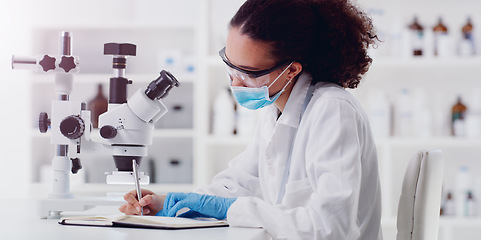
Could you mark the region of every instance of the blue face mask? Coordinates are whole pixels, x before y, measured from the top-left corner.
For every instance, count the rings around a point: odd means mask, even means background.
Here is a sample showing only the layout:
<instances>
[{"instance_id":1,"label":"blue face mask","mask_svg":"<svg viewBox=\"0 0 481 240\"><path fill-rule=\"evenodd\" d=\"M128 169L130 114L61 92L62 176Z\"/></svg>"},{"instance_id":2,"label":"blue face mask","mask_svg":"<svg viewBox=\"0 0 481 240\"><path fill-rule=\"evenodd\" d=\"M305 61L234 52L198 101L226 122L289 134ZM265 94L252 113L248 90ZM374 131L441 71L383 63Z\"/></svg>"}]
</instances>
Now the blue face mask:
<instances>
[{"instance_id":1,"label":"blue face mask","mask_svg":"<svg viewBox=\"0 0 481 240\"><path fill-rule=\"evenodd\" d=\"M232 93L239 104L244 107L253 110L259 109L270 105L276 101L285 90L285 89L291 81L290 79L285 86L281 90L272 97L269 96L269 89L284 73L292 64L291 62L284 70L269 86L265 86L258 88L252 88L235 86L231 86Z\"/></svg>"}]
</instances>

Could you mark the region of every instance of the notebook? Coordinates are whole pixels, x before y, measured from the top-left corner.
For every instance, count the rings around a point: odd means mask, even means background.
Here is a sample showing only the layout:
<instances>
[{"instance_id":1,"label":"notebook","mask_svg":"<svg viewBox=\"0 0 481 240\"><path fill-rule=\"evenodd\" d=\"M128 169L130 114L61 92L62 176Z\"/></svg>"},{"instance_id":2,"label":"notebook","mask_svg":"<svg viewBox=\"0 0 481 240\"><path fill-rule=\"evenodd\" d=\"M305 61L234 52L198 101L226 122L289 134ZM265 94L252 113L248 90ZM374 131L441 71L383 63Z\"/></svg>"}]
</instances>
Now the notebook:
<instances>
[{"instance_id":1,"label":"notebook","mask_svg":"<svg viewBox=\"0 0 481 240\"><path fill-rule=\"evenodd\" d=\"M223 227L228 226L227 221L208 218L197 218L193 219L189 218L173 217L147 216L129 215L118 215L114 216L86 216L62 217L58 224L67 225L93 226L116 227L148 228L161 229L186 229L195 228L218 227Z\"/></svg>"}]
</instances>

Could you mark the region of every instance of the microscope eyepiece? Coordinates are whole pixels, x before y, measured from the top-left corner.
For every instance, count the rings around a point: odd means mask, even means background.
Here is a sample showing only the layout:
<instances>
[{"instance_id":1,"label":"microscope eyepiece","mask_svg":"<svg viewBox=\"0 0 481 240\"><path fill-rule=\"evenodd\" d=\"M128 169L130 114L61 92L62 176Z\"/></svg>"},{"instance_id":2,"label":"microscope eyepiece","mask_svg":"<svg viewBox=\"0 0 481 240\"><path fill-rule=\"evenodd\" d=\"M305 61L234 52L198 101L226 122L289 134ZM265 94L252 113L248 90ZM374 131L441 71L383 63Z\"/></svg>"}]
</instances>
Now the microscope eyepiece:
<instances>
[{"instance_id":1,"label":"microscope eyepiece","mask_svg":"<svg viewBox=\"0 0 481 240\"><path fill-rule=\"evenodd\" d=\"M145 91L145 93L151 100L164 98L174 86L177 87L179 86L179 82L177 80L171 73L164 70L162 70L159 77L155 80L150 83Z\"/></svg>"}]
</instances>

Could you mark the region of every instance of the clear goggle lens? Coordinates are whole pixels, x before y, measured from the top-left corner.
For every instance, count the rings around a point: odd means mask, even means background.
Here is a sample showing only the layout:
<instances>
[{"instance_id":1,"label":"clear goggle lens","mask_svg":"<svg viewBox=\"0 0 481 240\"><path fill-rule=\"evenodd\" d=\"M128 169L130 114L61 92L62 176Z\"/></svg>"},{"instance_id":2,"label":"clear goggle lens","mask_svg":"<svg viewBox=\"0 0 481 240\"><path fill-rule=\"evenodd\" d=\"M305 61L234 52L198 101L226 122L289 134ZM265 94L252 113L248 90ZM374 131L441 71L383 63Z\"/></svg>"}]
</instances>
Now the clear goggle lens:
<instances>
[{"instance_id":1,"label":"clear goggle lens","mask_svg":"<svg viewBox=\"0 0 481 240\"><path fill-rule=\"evenodd\" d=\"M268 74L255 78L252 77L245 73L243 73L239 71L228 66L226 66L227 72L229 76L231 81L235 80L236 79L241 81L245 86L253 88L257 88L265 86L270 82L270 74Z\"/></svg>"}]
</instances>

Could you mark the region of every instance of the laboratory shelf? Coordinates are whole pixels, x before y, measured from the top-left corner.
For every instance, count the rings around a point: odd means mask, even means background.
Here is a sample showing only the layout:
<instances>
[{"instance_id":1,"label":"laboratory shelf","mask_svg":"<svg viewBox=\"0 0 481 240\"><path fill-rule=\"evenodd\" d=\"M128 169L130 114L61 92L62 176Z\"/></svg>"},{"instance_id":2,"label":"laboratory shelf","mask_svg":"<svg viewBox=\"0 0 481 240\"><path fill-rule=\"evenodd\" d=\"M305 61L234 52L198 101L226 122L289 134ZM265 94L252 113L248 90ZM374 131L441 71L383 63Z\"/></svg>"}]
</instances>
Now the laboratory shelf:
<instances>
[{"instance_id":1,"label":"laboratory shelf","mask_svg":"<svg viewBox=\"0 0 481 240\"><path fill-rule=\"evenodd\" d=\"M72 193L81 195L111 192L123 192L125 193L134 189L134 185L114 185L104 184L84 183L76 186L72 186ZM165 193L174 191L177 192L188 192L193 190L193 184L166 184L152 183L154 184L143 185L140 187L151 190L158 193Z\"/></svg>"},{"instance_id":2,"label":"laboratory shelf","mask_svg":"<svg viewBox=\"0 0 481 240\"><path fill-rule=\"evenodd\" d=\"M437 97L437 94L447 93L445 95L446 99L437 100L439 103L450 98L449 94L455 94L470 95L469 90L479 87L479 80L481 77L481 57L477 56L465 58L455 57L447 59L374 59L369 71L366 75L365 81L361 83L360 88L368 86L369 89L382 89L387 92L404 88L413 89L425 89L427 98Z\"/></svg>"},{"instance_id":3,"label":"laboratory shelf","mask_svg":"<svg viewBox=\"0 0 481 240\"><path fill-rule=\"evenodd\" d=\"M432 67L455 68L465 67L469 68L474 67L479 67L481 64L481 56L469 56L467 57L438 58L429 57L425 57L415 58L414 57L408 58L377 58L373 60L372 67L375 68L381 67L384 68L421 68Z\"/></svg>"},{"instance_id":4,"label":"laboratory shelf","mask_svg":"<svg viewBox=\"0 0 481 240\"><path fill-rule=\"evenodd\" d=\"M153 137L156 138L190 138L194 137L194 133L193 129L186 129L164 128L166 129L160 128L158 128L154 130ZM50 130L45 133L41 133L38 129L34 128L31 131L31 137L34 138L50 138ZM93 129L92 132L94 134L100 130L97 129Z\"/></svg>"},{"instance_id":5,"label":"laboratory shelf","mask_svg":"<svg viewBox=\"0 0 481 240\"><path fill-rule=\"evenodd\" d=\"M252 137L232 136L219 136L209 135L211 136L207 137L207 141L208 145L213 146L240 146L238 147L246 146L252 141Z\"/></svg>"},{"instance_id":6,"label":"laboratory shelf","mask_svg":"<svg viewBox=\"0 0 481 240\"><path fill-rule=\"evenodd\" d=\"M105 21L99 21L94 24L88 24L88 29L98 30L109 29L119 30L132 29L153 29L158 30L162 29L171 30L190 30L194 31L198 27L197 23L169 21L170 22L158 21L117 21L113 22ZM45 29L60 28L67 29L71 30L86 29L86 23L75 22L71 22L63 24L58 22L52 23L39 21L39 22L34 24L33 28Z\"/></svg>"},{"instance_id":7,"label":"laboratory shelf","mask_svg":"<svg viewBox=\"0 0 481 240\"><path fill-rule=\"evenodd\" d=\"M428 138L423 138L409 137L404 138L398 137L392 137L388 138L379 138L375 139L376 145L381 146L434 146L462 146L481 147L481 139L473 138L474 139L466 138L446 137L434 138L436 137ZM209 135L207 138L207 143L211 145L240 145L238 146L247 145L252 139L252 137L246 137L233 135L231 136L221 136Z\"/></svg>"},{"instance_id":8,"label":"laboratory shelf","mask_svg":"<svg viewBox=\"0 0 481 240\"><path fill-rule=\"evenodd\" d=\"M449 227L459 227L457 226L466 227L481 227L481 217L457 217L441 216L439 222L439 224L440 228ZM397 223L397 218L395 217L383 217L381 220L381 224L384 226L393 226L395 227Z\"/></svg>"},{"instance_id":9,"label":"laboratory shelf","mask_svg":"<svg viewBox=\"0 0 481 240\"><path fill-rule=\"evenodd\" d=\"M481 217L455 217L441 216L440 221L440 227L448 226L459 227L481 227Z\"/></svg>"},{"instance_id":10,"label":"laboratory shelf","mask_svg":"<svg viewBox=\"0 0 481 240\"><path fill-rule=\"evenodd\" d=\"M122 195L129 191L134 189L134 185L115 185L92 183L79 183L75 184L71 184L71 192L75 195L82 196L91 195L89 196L110 195ZM190 192L194 190L194 184L160 184L157 183L153 184L143 185L140 187L151 190L157 193L178 192ZM31 197L39 198L44 197L50 192L51 187L51 183L40 183L36 182L31 184Z\"/></svg>"},{"instance_id":11,"label":"laboratory shelf","mask_svg":"<svg viewBox=\"0 0 481 240\"><path fill-rule=\"evenodd\" d=\"M154 130L154 138L191 138L194 136L194 132L193 129L165 129L159 128Z\"/></svg>"},{"instance_id":12,"label":"laboratory shelf","mask_svg":"<svg viewBox=\"0 0 481 240\"><path fill-rule=\"evenodd\" d=\"M73 75L73 80L74 84L77 83L95 84L100 83L108 84L111 77L115 77L113 73L105 74L100 74L84 73L86 74L80 73ZM147 84L154 80L158 78L159 74L155 72L151 74L132 74L126 73L125 76L126 78L131 80L135 83L145 83ZM29 77L33 83L46 84L54 84L54 80L55 78L54 74L46 73L34 73ZM192 73L193 74L175 74L176 79L181 83L194 83L197 78L196 74Z\"/></svg>"},{"instance_id":13,"label":"laboratory shelf","mask_svg":"<svg viewBox=\"0 0 481 240\"><path fill-rule=\"evenodd\" d=\"M411 138L393 137L391 138L381 138L375 139L376 145L389 146L434 146L432 147L439 146L464 146L481 147L481 139L475 138L448 137L424 138L419 138L413 137Z\"/></svg>"}]
</instances>

